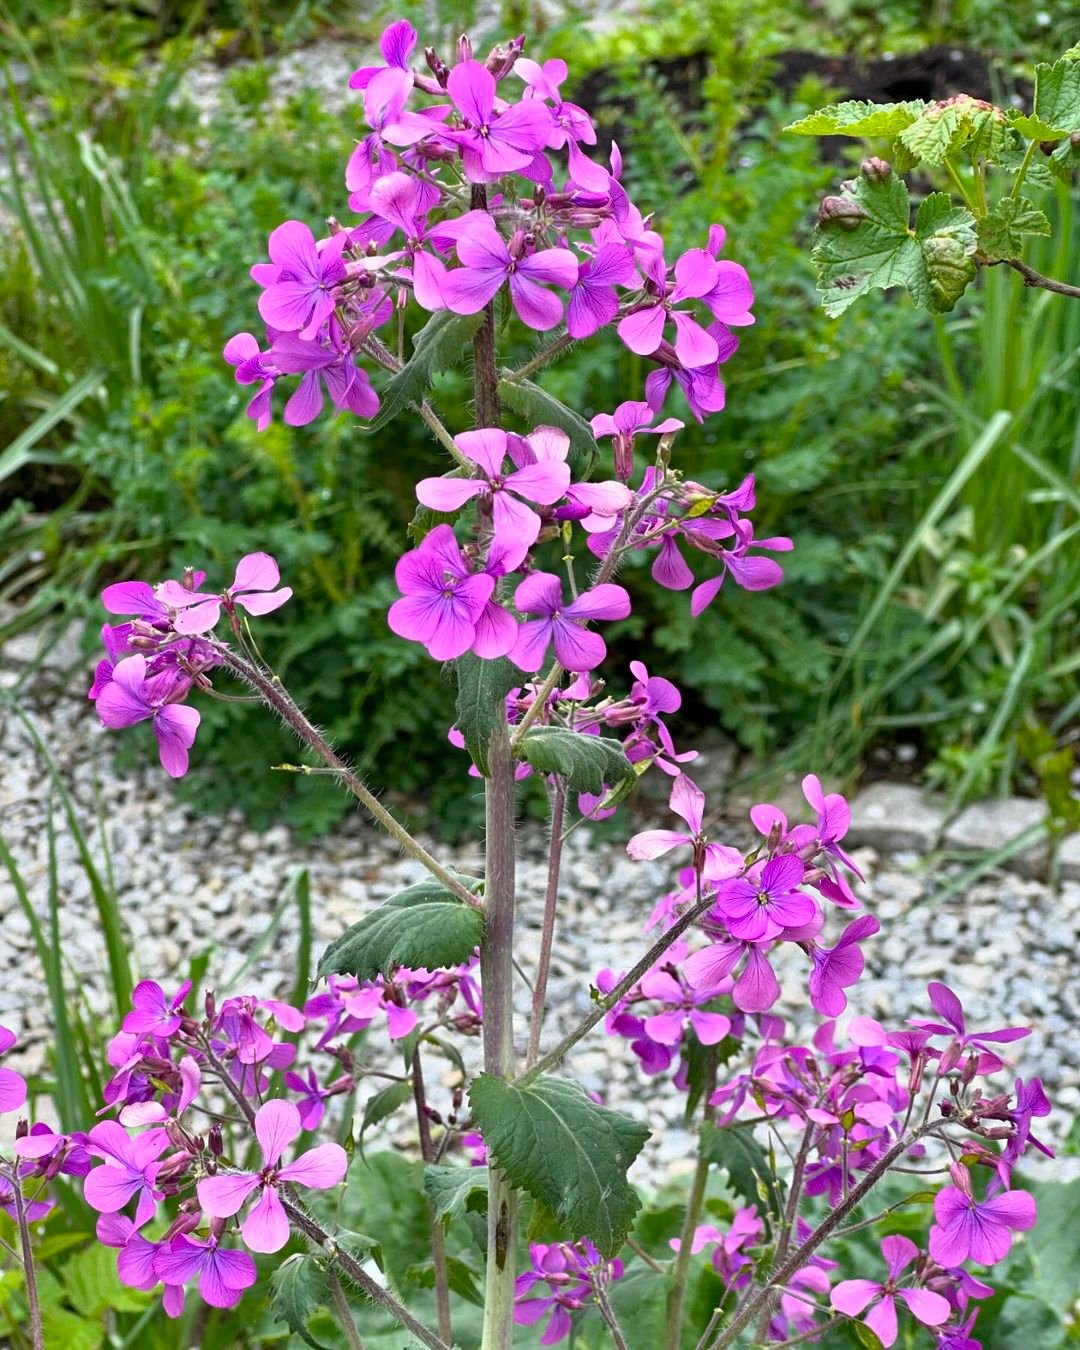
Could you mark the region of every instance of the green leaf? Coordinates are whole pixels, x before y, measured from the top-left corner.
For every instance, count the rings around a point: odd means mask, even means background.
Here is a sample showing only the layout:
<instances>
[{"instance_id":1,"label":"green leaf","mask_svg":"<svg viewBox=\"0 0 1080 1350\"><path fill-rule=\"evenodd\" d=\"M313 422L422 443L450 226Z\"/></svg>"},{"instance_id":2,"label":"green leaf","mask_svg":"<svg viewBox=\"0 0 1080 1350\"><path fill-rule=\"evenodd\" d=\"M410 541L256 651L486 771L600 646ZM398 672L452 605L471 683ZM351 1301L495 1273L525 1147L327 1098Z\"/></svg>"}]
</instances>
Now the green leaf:
<instances>
[{"instance_id":1,"label":"green leaf","mask_svg":"<svg viewBox=\"0 0 1080 1350\"><path fill-rule=\"evenodd\" d=\"M783 1193L763 1148L755 1140L751 1131L745 1128L720 1128L708 1122L702 1128L699 1144L703 1155L709 1162L726 1170L731 1191L753 1205L761 1204L763 1199L772 1215L779 1216L783 1211Z\"/></svg>"},{"instance_id":2,"label":"green leaf","mask_svg":"<svg viewBox=\"0 0 1080 1350\"><path fill-rule=\"evenodd\" d=\"M440 969L456 966L468 960L484 937L483 913L463 902L433 879L422 881L396 894L351 927L325 950L316 975L319 980L331 974L353 974L362 982L381 974L390 975L400 966ZM462 876L461 881L473 891L479 890L482 882Z\"/></svg>"},{"instance_id":3,"label":"green leaf","mask_svg":"<svg viewBox=\"0 0 1080 1350\"><path fill-rule=\"evenodd\" d=\"M339 1227L333 1234L335 1244L361 1263L371 1258L382 1271L384 1267L384 1258L382 1244L372 1237Z\"/></svg>"},{"instance_id":4,"label":"green leaf","mask_svg":"<svg viewBox=\"0 0 1080 1350\"><path fill-rule=\"evenodd\" d=\"M328 1350L312 1337L307 1328L307 1320L315 1310L329 1302L329 1296L323 1268L318 1260L311 1255L295 1254L286 1259L273 1273L270 1283L270 1305L275 1321L286 1322L292 1332L315 1350Z\"/></svg>"},{"instance_id":5,"label":"green leaf","mask_svg":"<svg viewBox=\"0 0 1080 1350\"><path fill-rule=\"evenodd\" d=\"M588 1237L605 1256L614 1256L627 1236L641 1201L625 1175L651 1133L646 1127L592 1102L577 1082L544 1075L522 1086L484 1073L470 1087L470 1102L474 1118L497 1165L505 1171L511 1183L549 1206L566 1228L568 1238Z\"/></svg>"},{"instance_id":6,"label":"green leaf","mask_svg":"<svg viewBox=\"0 0 1080 1350\"><path fill-rule=\"evenodd\" d=\"M620 743L610 738L586 735L563 727L533 727L527 732L518 749L518 755L539 772L563 776L570 791L601 794L606 786L611 787L636 775Z\"/></svg>"},{"instance_id":7,"label":"green leaf","mask_svg":"<svg viewBox=\"0 0 1080 1350\"><path fill-rule=\"evenodd\" d=\"M654 1350L665 1343L667 1327L667 1300L674 1283L670 1276L648 1269L631 1269L623 1278L611 1283L608 1297L625 1339L628 1350Z\"/></svg>"},{"instance_id":8,"label":"green leaf","mask_svg":"<svg viewBox=\"0 0 1080 1350\"><path fill-rule=\"evenodd\" d=\"M911 157L912 162L939 167L951 155L961 149L987 160L995 161L1007 146L1009 122L1003 110L966 95L958 96L929 105L910 125L900 132L898 140Z\"/></svg>"},{"instance_id":9,"label":"green leaf","mask_svg":"<svg viewBox=\"0 0 1080 1350\"><path fill-rule=\"evenodd\" d=\"M463 1216L466 1212L486 1209L488 1186L487 1170L481 1167L452 1166L431 1164L424 1168L423 1187L437 1217L447 1226L454 1217Z\"/></svg>"},{"instance_id":10,"label":"green leaf","mask_svg":"<svg viewBox=\"0 0 1080 1350\"><path fill-rule=\"evenodd\" d=\"M87 1320L100 1320L106 1312L142 1312L150 1302L146 1295L121 1283L116 1272L116 1258L108 1248L95 1245L85 1249L66 1259L61 1268L61 1276L68 1299L74 1308Z\"/></svg>"},{"instance_id":11,"label":"green leaf","mask_svg":"<svg viewBox=\"0 0 1080 1350\"><path fill-rule=\"evenodd\" d=\"M875 1332L862 1321L852 1321L850 1325L858 1342L869 1350L883 1350L882 1342Z\"/></svg>"},{"instance_id":12,"label":"green leaf","mask_svg":"<svg viewBox=\"0 0 1080 1350\"><path fill-rule=\"evenodd\" d=\"M920 206L914 230L909 227L909 193L901 177L878 161L867 161L853 185L846 185L843 197L825 199L812 255L826 312L832 317L844 312L855 299L873 289L904 285L917 305L939 313L950 309L976 271L972 256L977 246L974 217L963 208L956 208L946 193L932 193Z\"/></svg>"},{"instance_id":13,"label":"green leaf","mask_svg":"<svg viewBox=\"0 0 1080 1350\"><path fill-rule=\"evenodd\" d=\"M1023 236L1028 235L1050 236L1051 228L1049 218L1026 197L1016 199L1005 197L977 222L978 243L983 254L990 260L996 260L1020 257L1023 250Z\"/></svg>"},{"instance_id":14,"label":"green leaf","mask_svg":"<svg viewBox=\"0 0 1080 1350\"><path fill-rule=\"evenodd\" d=\"M506 722L505 697L523 678L521 672L506 659L485 660L467 652L456 661L458 689L456 709L456 725L464 736L466 747L480 773L489 776L488 752L491 736L495 729Z\"/></svg>"},{"instance_id":15,"label":"green leaf","mask_svg":"<svg viewBox=\"0 0 1080 1350\"><path fill-rule=\"evenodd\" d=\"M380 410L376 418L367 428L369 432L380 428L408 406L418 406L426 398L436 374L456 366L483 321L483 312L473 315L458 315L444 309L435 313L413 339L413 355L400 371L391 379L382 393Z\"/></svg>"},{"instance_id":16,"label":"green leaf","mask_svg":"<svg viewBox=\"0 0 1080 1350\"><path fill-rule=\"evenodd\" d=\"M395 1082L377 1093L366 1102L362 1123L356 1140L361 1157L363 1157L363 1142L366 1131L391 1116L412 1097L413 1091L411 1081Z\"/></svg>"},{"instance_id":17,"label":"green leaf","mask_svg":"<svg viewBox=\"0 0 1080 1350\"><path fill-rule=\"evenodd\" d=\"M527 420L532 428L543 425L558 427L567 433L570 439L569 460L576 479L588 476L598 454L598 447L589 424L584 418L538 385L527 379L513 380L504 377L500 379L498 387L500 396L507 406Z\"/></svg>"},{"instance_id":18,"label":"green leaf","mask_svg":"<svg viewBox=\"0 0 1080 1350\"><path fill-rule=\"evenodd\" d=\"M104 1328L100 1321L88 1321L81 1316L60 1307L46 1307L42 1313L42 1325L43 1339L46 1346L64 1347L64 1350L99 1350L104 1338Z\"/></svg>"},{"instance_id":19,"label":"green leaf","mask_svg":"<svg viewBox=\"0 0 1080 1350\"><path fill-rule=\"evenodd\" d=\"M1014 127L1030 139L1055 140L1080 131L1080 61L1070 54L1052 64L1040 63L1035 66L1035 89L1032 116L1015 115L1011 120Z\"/></svg>"},{"instance_id":20,"label":"green leaf","mask_svg":"<svg viewBox=\"0 0 1080 1350\"><path fill-rule=\"evenodd\" d=\"M853 100L847 100L818 110L812 114L784 128L786 132L809 136L844 135L855 137L893 137L910 125L927 105L921 100L882 104Z\"/></svg>"},{"instance_id":21,"label":"green leaf","mask_svg":"<svg viewBox=\"0 0 1080 1350\"><path fill-rule=\"evenodd\" d=\"M449 1290L481 1309L484 1305L483 1293L477 1282L477 1274L462 1258L451 1255L446 1257L447 1282ZM421 1288L431 1289L435 1287L435 1272L433 1262L427 1261L414 1264L405 1272L405 1280Z\"/></svg>"}]
</instances>

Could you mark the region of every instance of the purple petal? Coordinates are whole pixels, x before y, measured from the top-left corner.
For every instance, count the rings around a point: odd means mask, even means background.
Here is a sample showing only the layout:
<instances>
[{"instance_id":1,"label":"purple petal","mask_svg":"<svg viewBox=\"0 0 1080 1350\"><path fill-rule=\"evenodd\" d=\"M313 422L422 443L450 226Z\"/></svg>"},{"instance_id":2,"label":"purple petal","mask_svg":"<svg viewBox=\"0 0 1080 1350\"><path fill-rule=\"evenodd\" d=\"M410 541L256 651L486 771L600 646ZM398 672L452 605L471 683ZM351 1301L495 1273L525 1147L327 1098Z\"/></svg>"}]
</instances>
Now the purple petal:
<instances>
[{"instance_id":1,"label":"purple petal","mask_svg":"<svg viewBox=\"0 0 1080 1350\"><path fill-rule=\"evenodd\" d=\"M432 509L445 512L456 511L468 501L486 490L487 485L483 480L465 478L435 477L423 479L416 484L416 495L419 502Z\"/></svg>"},{"instance_id":2,"label":"purple petal","mask_svg":"<svg viewBox=\"0 0 1080 1350\"><path fill-rule=\"evenodd\" d=\"M234 594L241 591L272 591L280 584L280 574L278 566L273 557L263 552L256 552L243 556L237 565L233 583L230 589Z\"/></svg>"},{"instance_id":3,"label":"purple petal","mask_svg":"<svg viewBox=\"0 0 1080 1350\"><path fill-rule=\"evenodd\" d=\"M322 386L317 371L312 369L305 374L297 388L286 403L283 416L287 425L296 426L307 425L318 417L322 409L324 401Z\"/></svg>"},{"instance_id":4,"label":"purple petal","mask_svg":"<svg viewBox=\"0 0 1080 1350\"><path fill-rule=\"evenodd\" d=\"M470 267L461 267L446 272L440 283L440 293L442 301L451 312L464 315L478 313L496 294L505 280L505 269L481 269Z\"/></svg>"},{"instance_id":5,"label":"purple petal","mask_svg":"<svg viewBox=\"0 0 1080 1350\"><path fill-rule=\"evenodd\" d=\"M274 230L269 237L268 250L270 257L274 263L299 277L314 278L319 275L318 256L313 235L307 225L299 221L291 220L285 222Z\"/></svg>"},{"instance_id":6,"label":"purple petal","mask_svg":"<svg viewBox=\"0 0 1080 1350\"><path fill-rule=\"evenodd\" d=\"M450 97L463 116L477 127L483 126L490 122L494 106L496 84L493 75L479 62L472 60L458 63L451 69L446 87Z\"/></svg>"},{"instance_id":7,"label":"purple petal","mask_svg":"<svg viewBox=\"0 0 1080 1350\"><path fill-rule=\"evenodd\" d=\"M126 1167L106 1163L91 1171L84 1180L83 1194L87 1204L102 1213L114 1213L122 1209L143 1185L143 1175Z\"/></svg>"},{"instance_id":8,"label":"purple petal","mask_svg":"<svg viewBox=\"0 0 1080 1350\"><path fill-rule=\"evenodd\" d=\"M579 624L560 616L553 620L553 638L556 659L570 672L586 672L594 669L603 663L607 654L606 644L600 635L582 628Z\"/></svg>"},{"instance_id":9,"label":"purple petal","mask_svg":"<svg viewBox=\"0 0 1080 1350\"><path fill-rule=\"evenodd\" d=\"M549 618L526 622L519 626L515 644L509 655L511 662L526 672L533 673L539 671L543 663L553 635L553 622Z\"/></svg>"},{"instance_id":10,"label":"purple petal","mask_svg":"<svg viewBox=\"0 0 1080 1350\"><path fill-rule=\"evenodd\" d=\"M576 619L619 619L627 617L630 613L631 607L629 595L623 587L612 583L603 583L583 593L561 612L568 617Z\"/></svg>"},{"instance_id":11,"label":"purple petal","mask_svg":"<svg viewBox=\"0 0 1080 1350\"><path fill-rule=\"evenodd\" d=\"M628 315L621 320L617 329L619 337L629 349L639 355L650 355L658 349L663 336L663 331L666 319L666 312L662 306L656 305Z\"/></svg>"},{"instance_id":12,"label":"purple petal","mask_svg":"<svg viewBox=\"0 0 1080 1350\"><path fill-rule=\"evenodd\" d=\"M520 583L515 593L514 602L519 611L526 614L551 615L559 611L562 605L562 584L560 578L553 574L536 571Z\"/></svg>"},{"instance_id":13,"label":"purple petal","mask_svg":"<svg viewBox=\"0 0 1080 1350\"><path fill-rule=\"evenodd\" d=\"M264 1185L257 1203L248 1211L241 1228L241 1234L246 1245L253 1251L264 1253L278 1252L289 1240L290 1230L288 1218L282 1206L274 1185Z\"/></svg>"},{"instance_id":14,"label":"purple petal","mask_svg":"<svg viewBox=\"0 0 1080 1350\"><path fill-rule=\"evenodd\" d=\"M895 1343L898 1331L895 1303L892 1295L886 1294L867 1314L863 1320L865 1325L875 1333L883 1346L887 1350Z\"/></svg>"},{"instance_id":15,"label":"purple petal","mask_svg":"<svg viewBox=\"0 0 1080 1350\"><path fill-rule=\"evenodd\" d=\"M840 1282L830 1291L830 1303L833 1308L850 1316L856 1316L863 1311L870 1302L881 1293L882 1285L866 1279L853 1279Z\"/></svg>"},{"instance_id":16,"label":"purple petal","mask_svg":"<svg viewBox=\"0 0 1080 1350\"><path fill-rule=\"evenodd\" d=\"M264 1164L272 1168L280 1159L285 1149L302 1131L298 1110L294 1103L284 1099L277 1099L266 1103L258 1109L255 1121L255 1131L263 1153Z\"/></svg>"},{"instance_id":17,"label":"purple petal","mask_svg":"<svg viewBox=\"0 0 1080 1350\"><path fill-rule=\"evenodd\" d=\"M236 1214L260 1183L259 1175L255 1173L241 1173L216 1176L199 1181L197 1188L199 1203L206 1213L216 1218L226 1218Z\"/></svg>"},{"instance_id":18,"label":"purple petal","mask_svg":"<svg viewBox=\"0 0 1080 1350\"><path fill-rule=\"evenodd\" d=\"M948 1320L952 1312L951 1306L947 1299L935 1292L923 1289L897 1289L896 1296L903 1300L913 1315L926 1326L940 1326Z\"/></svg>"},{"instance_id":19,"label":"purple petal","mask_svg":"<svg viewBox=\"0 0 1080 1350\"><path fill-rule=\"evenodd\" d=\"M736 983L732 995L736 1007L745 1012L763 1012L771 1008L780 995L779 983L765 954L758 947L750 947L746 967Z\"/></svg>"},{"instance_id":20,"label":"purple petal","mask_svg":"<svg viewBox=\"0 0 1080 1350\"><path fill-rule=\"evenodd\" d=\"M207 1259L208 1247L185 1236L175 1237L168 1245L163 1245L158 1248L154 1258L154 1270L160 1280L167 1284L180 1285L187 1283L199 1273Z\"/></svg>"},{"instance_id":21,"label":"purple petal","mask_svg":"<svg viewBox=\"0 0 1080 1350\"><path fill-rule=\"evenodd\" d=\"M0 1113L14 1111L21 1107L27 1098L27 1085L25 1079L15 1071L4 1067L0 1067Z\"/></svg>"},{"instance_id":22,"label":"purple petal","mask_svg":"<svg viewBox=\"0 0 1080 1350\"><path fill-rule=\"evenodd\" d=\"M648 830L636 834L627 842L627 855L634 860L652 860L665 854L675 847L689 844L693 841L685 834L667 830Z\"/></svg>"},{"instance_id":23,"label":"purple petal","mask_svg":"<svg viewBox=\"0 0 1080 1350\"><path fill-rule=\"evenodd\" d=\"M536 331L547 331L559 324L563 314L562 300L518 271L510 273L509 285L514 307L523 322Z\"/></svg>"},{"instance_id":24,"label":"purple petal","mask_svg":"<svg viewBox=\"0 0 1080 1350\"><path fill-rule=\"evenodd\" d=\"M189 751L194 742L201 718L199 710L182 705L174 704L161 708L154 717L154 730L159 746L159 756L162 767L170 777L178 778L186 774L189 766Z\"/></svg>"},{"instance_id":25,"label":"purple petal","mask_svg":"<svg viewBox=\"0 0 1080 1350\"><path fill-rule=\"evenodd\" d=\"M326 1143L300 1154L288 1167L279 1169L278 1175L280 1179L315 1189L328 1189L340 1183L348 1168L348 1158L344 1149L336 1143Z\"/></svg>"}]
</instances>

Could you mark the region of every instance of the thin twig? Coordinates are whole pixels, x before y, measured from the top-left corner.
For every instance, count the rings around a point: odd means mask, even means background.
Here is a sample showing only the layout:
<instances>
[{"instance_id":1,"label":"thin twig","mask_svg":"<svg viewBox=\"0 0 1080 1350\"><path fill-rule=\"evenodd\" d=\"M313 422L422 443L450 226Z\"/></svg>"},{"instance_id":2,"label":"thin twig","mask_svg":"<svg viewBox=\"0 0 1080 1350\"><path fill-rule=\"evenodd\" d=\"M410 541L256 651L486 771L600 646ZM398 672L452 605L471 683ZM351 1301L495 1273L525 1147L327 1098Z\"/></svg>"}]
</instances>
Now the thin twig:
<instances>
[{"instance_id":1,"label":"thin twig","mask_svg":"<svg viewBox=\"0 0 1080 1350\"><path fill-rule=\"evenodd\" d=\"M351 1350L364 1350L362 1339L358 1331L349 1305L340 1281L332 1271L326 1271L326 1278L332 1301L347 1342Z\"/></svg>"},{"instance_id":2,"label":"thin twig","mask_svg":"<svg viewBox=\"0 0 1080 1350\"><path fill-rule=\"evenodd\" d=\"M1026 286L1040 288L1073 298L1080 298L1080 286L1058 281L1041 274L1020 259L1000 260L1007 266L1018 272L1024 279Z\"/></svg>"},{"instance_id":3,"label":"thin twig","mask_svg":"<svg viewBox=\"0 0 1080 1350\"><path fill-rule=\"evenodd\" d=\"M558 899L562 848L562 832L566 798L566 784L560 776L555 778L551 807L549 856L541 944L533 995L529 1040L526 1059L526 1068L530 1067L538 1057L546 1000L546 994L553 944Z\"/></svg>"}]
</instances>

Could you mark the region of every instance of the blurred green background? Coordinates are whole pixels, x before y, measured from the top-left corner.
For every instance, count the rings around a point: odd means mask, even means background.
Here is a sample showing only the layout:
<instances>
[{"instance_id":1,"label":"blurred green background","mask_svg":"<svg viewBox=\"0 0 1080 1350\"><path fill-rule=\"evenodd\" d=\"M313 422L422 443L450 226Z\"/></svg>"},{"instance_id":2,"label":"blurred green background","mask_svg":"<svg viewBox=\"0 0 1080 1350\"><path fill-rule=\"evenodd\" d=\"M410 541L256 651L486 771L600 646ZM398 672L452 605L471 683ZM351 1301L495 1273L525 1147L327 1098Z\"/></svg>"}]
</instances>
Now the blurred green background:
<instances>
[{"instance_id":1,"label":"blurred green background","mask_svg":"<svg viewBox=\"0 0 1080 1350\"><path fill-rule=\"evenodd\" d=\"M746 750L745 762L850 778L892 755L959 800L1000 790L1066 794L1078 710L1076 637L1080 582L1080 305L1024 286L1004 268L988 269L953 314L935 320L890 294L828 321L818 306L808 256L816 203L862 155L859 145L786 136L779 129L830 97L937 98L961 90L1003 103L1029 97L1032 63L1053 58L1080 35L1074 4L1002 5L999 0L689 0L677 7L646 0L610 14L591 4L511 3L493 7L401 5L395 8L447 47L462 27L484 40L528 30L532 55L567 58L576 94L623 149L630 192L682 249L700 243L711 220L728 226L728 253L751 271L759 317L728 369L728 410L679 438L680 466L708 485L732 484L753 468L759 481L758 533L794 536L785 586L761 596L726 587L722 601L691 625L687 597L641 585L633 618L610 630L616 659L640 656L686 690L686 730L719 729ZM347 4L246 0L201 5L37 0L0 6L6 90L0 200L0 637L81 616L98 625L97 591L111 579L170 575L189 562L226 577L241 552L262 547L276 554L297 600L259 627L281 677L366 776L407 794L422 787L443 830L461 828L460 761L443 778L453 690L421 648L393 639L384 621L417 478L432 471L432 445L420 421L402 418L372 436L347 417L256 434L220 349L234 331L257 328L256 289L246 272L281 219L347 215L342 169L363 122L343 79L367 52L387 14ZM265 767L296 752L262 712L204 701L198 754L205 767L184 790L208 810L244 801L256 826L282 819L307 831L327 828L346 801ZM643 366L609 333L543 379L586 416L642 394ZM1062 185L1049 194L1057 232L1031 260L1047 272L1075 278L1080 209ZM441 376L438 398L452 429L465 425L465 375ZM997 410L1014 413L1010 429L970 475L967 457ZM335 100L282 75L282 62L323 82L340 67Z\"/></svg>"}]
</instances>

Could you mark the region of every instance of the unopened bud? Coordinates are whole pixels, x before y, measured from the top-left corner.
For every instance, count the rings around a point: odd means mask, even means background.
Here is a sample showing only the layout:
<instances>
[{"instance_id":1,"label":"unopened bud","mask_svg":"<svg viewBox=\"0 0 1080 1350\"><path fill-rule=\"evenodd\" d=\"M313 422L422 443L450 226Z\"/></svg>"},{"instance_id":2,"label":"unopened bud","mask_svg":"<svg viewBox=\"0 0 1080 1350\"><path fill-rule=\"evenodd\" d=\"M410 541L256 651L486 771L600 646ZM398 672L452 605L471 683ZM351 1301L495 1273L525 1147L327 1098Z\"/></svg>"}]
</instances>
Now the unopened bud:
<instances>
[{"instance_id":1,"label":"unopened bud","mask_svg":"<svg viewBox=\"0 0 1080 1350\"><path fill-rule=\"evenodd\" d=\"M892 166L886 161L876 156L871 156L862 162L860 169L863 176L875 183L885 183L892 174Z\"/></svg>"},{"instance_id":2,"label":"unopened bud","mask_svg":"<svg viewBox=\"0 0 1080 1350\"><path fill-rule=\"evenodd\" d=\"M215 995L213 990L207 990L205 997L204 1004L206 1018L211 1022L215 1020L216 1014L216 1002Z\"/></svg>"},{"instance_id":3,"label":"unopened bud","mask_svg":"<svg viewBox=\"0 0 1080 1350\"><path fill-rule=\"evenodd\" d=\"M433 47L427 47L425 51L425 59L441 89L446 89L449 75L449 69L439 56Z\"/></svg>"},{"instance_id":4,"label":"unopened bud","mask_svg":"<svg viewBox=\"0 0 1080 1350\"><path fill-rule=\"evenodd\" d=\"M219 1122L214 1122L211 1126L209 1132L208 1141L210 1153L216 1158L222 1157L224 1152L223 1139L221 1126Z\"/></svg>"},{"instance_id":5,"label":"unopened bud","mask_svg":"<svg viewBox=\"0 0 1080 1350\"><path fill-rule=\"evenodd\" d=\"M15 1138L20 1139L28 1136L29 1132L29 1121L25 1118L20 1118L16 1124L15 1133Z\"/></svg>"},{"instance_id":6,"label":"unopened bud","mask_svg":"<svg viewBox=\"0 0 1080 1350\"><path fill-rule=\"evenodd\" d=\"M326 218L326 224L330 235L335 236L341 233L347 232L347 228L341 224L337 218L332 215Z\"/></svg>"},{"instance_id":7,"label":"unopened bud","mask_svg":"<svg viewBox=\"0 0 1080 1350\"><path fill-rule=\"evenodd\" d=\"M458 63L468 62L473 60L473 51L471 41L467 34L461 34L457 41L457 57Z\"/></svg>"},{"instance_id":8,"label":"unopened bud","mask_svg":"<svg viewBox=\"0 0 1080 1350\"><path fill-rule=\"evenodd\" d=\"M823 199L819 206L817 217L820 227L833 225L841 229L849 231L857 228L861 221L867 218L865 210L852 198L844 196L828 196Z\"/></svg>"},{"instance_id":9,"label":"unopened bud","mask_svg":"<svg viewBox=\"0 0 1080 1350\"><path fill-rule=\"evenodd\" d=\"M1039 149L1045 156L1049 156L1053 154L1057 148L1060 142L1056 140L1044 140L1039 142Z\"/></svg>"}]
</instances>

